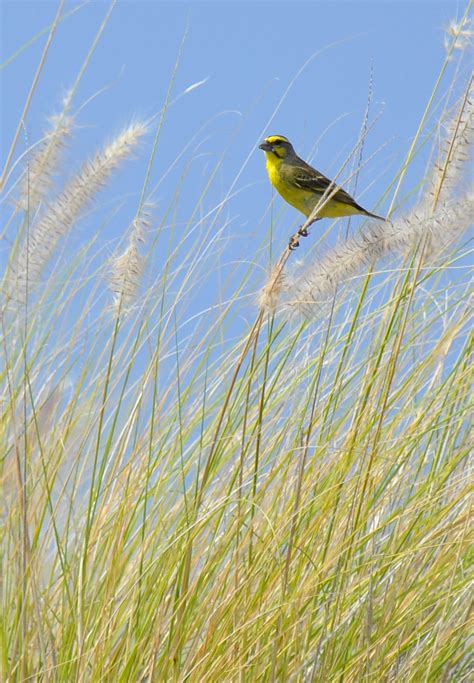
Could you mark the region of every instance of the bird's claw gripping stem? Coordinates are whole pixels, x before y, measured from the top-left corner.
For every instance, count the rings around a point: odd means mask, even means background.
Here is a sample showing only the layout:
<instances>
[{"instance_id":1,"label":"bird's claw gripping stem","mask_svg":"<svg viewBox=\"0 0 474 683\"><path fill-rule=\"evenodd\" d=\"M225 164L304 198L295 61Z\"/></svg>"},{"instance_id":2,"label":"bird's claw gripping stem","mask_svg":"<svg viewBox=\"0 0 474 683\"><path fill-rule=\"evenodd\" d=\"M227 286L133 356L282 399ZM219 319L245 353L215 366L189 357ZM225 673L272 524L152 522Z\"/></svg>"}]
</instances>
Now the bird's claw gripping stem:
<instances>
[{"instance_id":1,"label":"bird's claw gripping stem","mask_svg":"<svg viewBox=\"0 0 474 683\"><path fill-rule=\"evenodd\" d=\"M307 228L303 226L301 226L298 230L296 234L291 237L289 243L289 250L292 251L298 247L299 245L299 237L306 237L310 234ZM314 219L317 220L319 219Z\"/></svg>"}]
</instances>

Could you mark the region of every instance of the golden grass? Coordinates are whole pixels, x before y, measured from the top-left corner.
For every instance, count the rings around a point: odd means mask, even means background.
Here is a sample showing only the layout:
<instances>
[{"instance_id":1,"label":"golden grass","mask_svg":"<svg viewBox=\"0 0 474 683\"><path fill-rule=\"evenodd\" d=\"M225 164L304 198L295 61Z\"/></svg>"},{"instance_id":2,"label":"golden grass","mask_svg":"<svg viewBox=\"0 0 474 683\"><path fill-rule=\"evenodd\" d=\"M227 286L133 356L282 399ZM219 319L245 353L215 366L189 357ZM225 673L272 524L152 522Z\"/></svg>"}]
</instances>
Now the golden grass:
<instances>
[{"instance_id":1,"label":"golden grass","mask_svg":"<svg viewBox=\"0 0 474 683\"><path fill-rule=\"evenodd\" d=\"M61 136L47 137L27 155L36 178L30 213L23 184L5 230L17 230L3 282L0 429L4 449L0 472L3 504L0 678L6 681L463 681L469 677L469 617L472 565L469 554L470 492L470 315L464 234L472 201L464 183L471 142L472 119L466 95L440 118L450 124L418 204L382 226L369 226L341 241L314 267L288 271L289 250L284 251L263 288L262 305L236 338L237 320L256 290L256 269L237 264L209 302L202 303L206 282L215 288L215 264L224 252L225 207L237 184L215 205L206 200L224 158L218 160L183 228L175 219L186 174L158 216L148 208L153 199L149 184L161 127L171 101L171 85L162 112L146 125L134 124L79 171L62 190L52 183L52 165L61 162L54 149L45 162L44 150ZM65 236L75 229L96 190L110 181L118 160L125 163L152 122L157 127L132 227L111 255L98 249L95 235L74 253L57 254ZM394 183L393 207L428 123L444 72L444 64L406 161ZM267 253L266 236L251 254L256 260ZM455 36L446 56L446 64L459 46ZM8 180L13 151L2 174ZM22 282L12 295L13 274Z\"/></svg>"}]
</instances>

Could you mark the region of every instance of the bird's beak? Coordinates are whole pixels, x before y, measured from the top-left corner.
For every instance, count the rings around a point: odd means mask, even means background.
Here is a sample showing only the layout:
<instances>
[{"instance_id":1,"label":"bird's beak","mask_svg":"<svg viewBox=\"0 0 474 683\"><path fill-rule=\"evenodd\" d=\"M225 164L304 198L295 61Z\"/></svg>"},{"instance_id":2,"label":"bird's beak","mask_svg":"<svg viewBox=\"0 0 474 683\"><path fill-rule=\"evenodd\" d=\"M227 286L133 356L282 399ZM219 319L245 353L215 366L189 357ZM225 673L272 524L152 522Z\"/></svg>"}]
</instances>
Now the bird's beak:
<instances>
[{"instance_id":1,"label":"bird's beak","mask_svg":"<svg viewBox=\"0 0 474 683\"><path fill-rule=\"evenodd\" d=\"M272 147L271 144L265 141L259 145L259 149L263 150L264 151L272 151Z\"/></svg>"}]
</instances>

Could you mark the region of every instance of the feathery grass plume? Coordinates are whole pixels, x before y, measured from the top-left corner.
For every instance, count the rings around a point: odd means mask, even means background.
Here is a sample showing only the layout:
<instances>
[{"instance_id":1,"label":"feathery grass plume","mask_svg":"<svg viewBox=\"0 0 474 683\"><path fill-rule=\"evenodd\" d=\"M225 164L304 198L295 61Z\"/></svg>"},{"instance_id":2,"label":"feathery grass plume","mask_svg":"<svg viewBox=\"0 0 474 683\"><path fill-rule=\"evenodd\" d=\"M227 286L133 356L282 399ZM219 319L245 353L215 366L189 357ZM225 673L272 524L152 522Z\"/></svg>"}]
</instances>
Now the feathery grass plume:
<instances>
[{"instance_id":1,"label":"feathery grass plume","mask_svg":"<svg viewBox=\"0 0 474 683\"><path fill-rule=\"evenodd\" d=\"M50 116L48 120L50 126L43 138L29 156L28 161L20 187L18 204L20 208L34 212L41 202L54 187L54 175L61 161L63 152L68 140L71 136L74 118L70 113L71 98L68 94L64 99L62 112L56 115Z\"/></svg>"},{"instance_id":2,"label":"feathery grass plume","mask_svg":"<svg viewBox=\"0 0 474 683\"><path fill-rule=\"evenodd\" d=\"M472 162L472 147L474 139L474 108L472 100L471 84L455 108L455 113L446 126L446 131L437 162L434 166L433 173L429 183L427 202L432 205L426 207L427 211L447 201L469 175L465 171Z\"/></svg>"},{"instance_id":3,"label":"feathery grass plume","mask_svg":"<svg viewBox=\"0 0 474 683\"><path fill-rule=\"evenodd\" d=\"M110 143L101 150L90 160L84 163L79 173L72 178L61 193L48 205L36 224L32 225L28 240L24 243L14 268L18 285L24 284L27 279L30 284L34 285L54 251L59 241L69 232L98 191L105 185L113 171L117 169L121 163L130 157L147 130L146 124L139 122L134 122L128 126Z\"/></svg>"},{"instance_id":4,"label":"feathery grass plume","mask_svg":"<svg viewBox=\"0 0 474 683\"><path fill-rule=\"evenodd\" d=\"M259 295L258 302L260 308L273 312L276 308L279 300L283 292L286 291L287 287L285 276L281 264L278 262L272 270L266 284L262 289Z\"/></svg>"},{"instance_id":5,"label":"feathery grass plume","mask_svg":"<svg viewBox=\"0 0 474 683\"><path fill-rule=\"evenodd\" d=\"M337 288L356 276L366 267L373 265L377 260L392 256L398 256L412 249L425 240L424 255L432 255L439 252L460 236L470 226L474 209L474 195L468 194L456 201L453 206L440 208L434 215L428 216L423 212L413 212L392 222L371 222L352 237L346 240L342 240L321 259L303 273L294 273L287 285L288 298L279 302L280 307L309 315L314 306L322 305L335 294Z\"/></svg>"},{"instance_id":6,"label":"feathery grass plume","mask_svg":"<svg viewBox=\"0 0 474 683\"><path fill-rule=\"evenodd\" d=\"M139 249L139 244L144 242L145 231L149 229L151 219L150 206L145 204L132 222L127 247L122 253L111 260L109 285L114 295L113 307L116 312L121 311L126 312L132 304L138 290L144 267L144 259Z\"/></svg>"},{"instance_id":7,"label":"feathery grass plume","mask_svg":"<svg viewBox=\"0 0 474 683\"><path fill-rule=\"evenodd\" d=\"M470 17L466 15L462 20L458 22L454 20L452 20L446 30L446 34L444 38L444 46L447 53L452 49L456 49L462 51L469 47L472 42L474 32L471 27L472 23Z\"/></svg>"}]
</instances>

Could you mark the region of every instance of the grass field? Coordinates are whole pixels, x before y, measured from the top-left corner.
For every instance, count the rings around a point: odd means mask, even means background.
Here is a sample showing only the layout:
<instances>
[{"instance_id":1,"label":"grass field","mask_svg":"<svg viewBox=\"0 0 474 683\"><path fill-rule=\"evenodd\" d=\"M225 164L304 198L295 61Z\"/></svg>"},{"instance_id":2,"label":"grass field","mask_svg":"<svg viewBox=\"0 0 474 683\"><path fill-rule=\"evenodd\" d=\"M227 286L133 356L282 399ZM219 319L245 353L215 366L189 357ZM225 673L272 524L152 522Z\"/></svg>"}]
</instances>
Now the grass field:
<instances>
[{"instance_id":1,"label":"grass field","mask_svg":"<svg viewBox=\"0 0 474 683\"><path fill-rule=\"evenodd\" d=\"M212 266L225 253L226 201L205 210L206 184L183 228L173 222L182 187L157 211L150 196L150 175L172 91L155 120L133 122L107 142L62 186L56 174L69 141L76 135L74 87L44 133L23 155L13 130L2 176L6 220L0 228L9 247L1 294L1 480L2 490L0 673L1 681L355 681L467 681L472 677L469 621L472 604L470 415L472 339L470 335L469 228L474 202L469 182L473 121L471 82L443 83L444 70L460 37L454 35L403 167L385 190L391 202L389 222L361 224L328 248L313 235L301 243L298 259L312 246L317 256L299 264L287 249L273 256L266 283L262 274L269 262L267 235L251 249L260 266L239 263L216 288ZM141 150L150 159L129 226L111 254L99 249L93 236L71 252L67 238L113 180L115 171ZM401 184L420 145L433 146L431 165L410 191ZM440 105L440 93L456 85L462 95ZM111 221L116 207L110 202L103 221ZM211 186L222 159L208 177ZM430 115L436 104L438 127Z\"/></svg>"}]
</instances>

